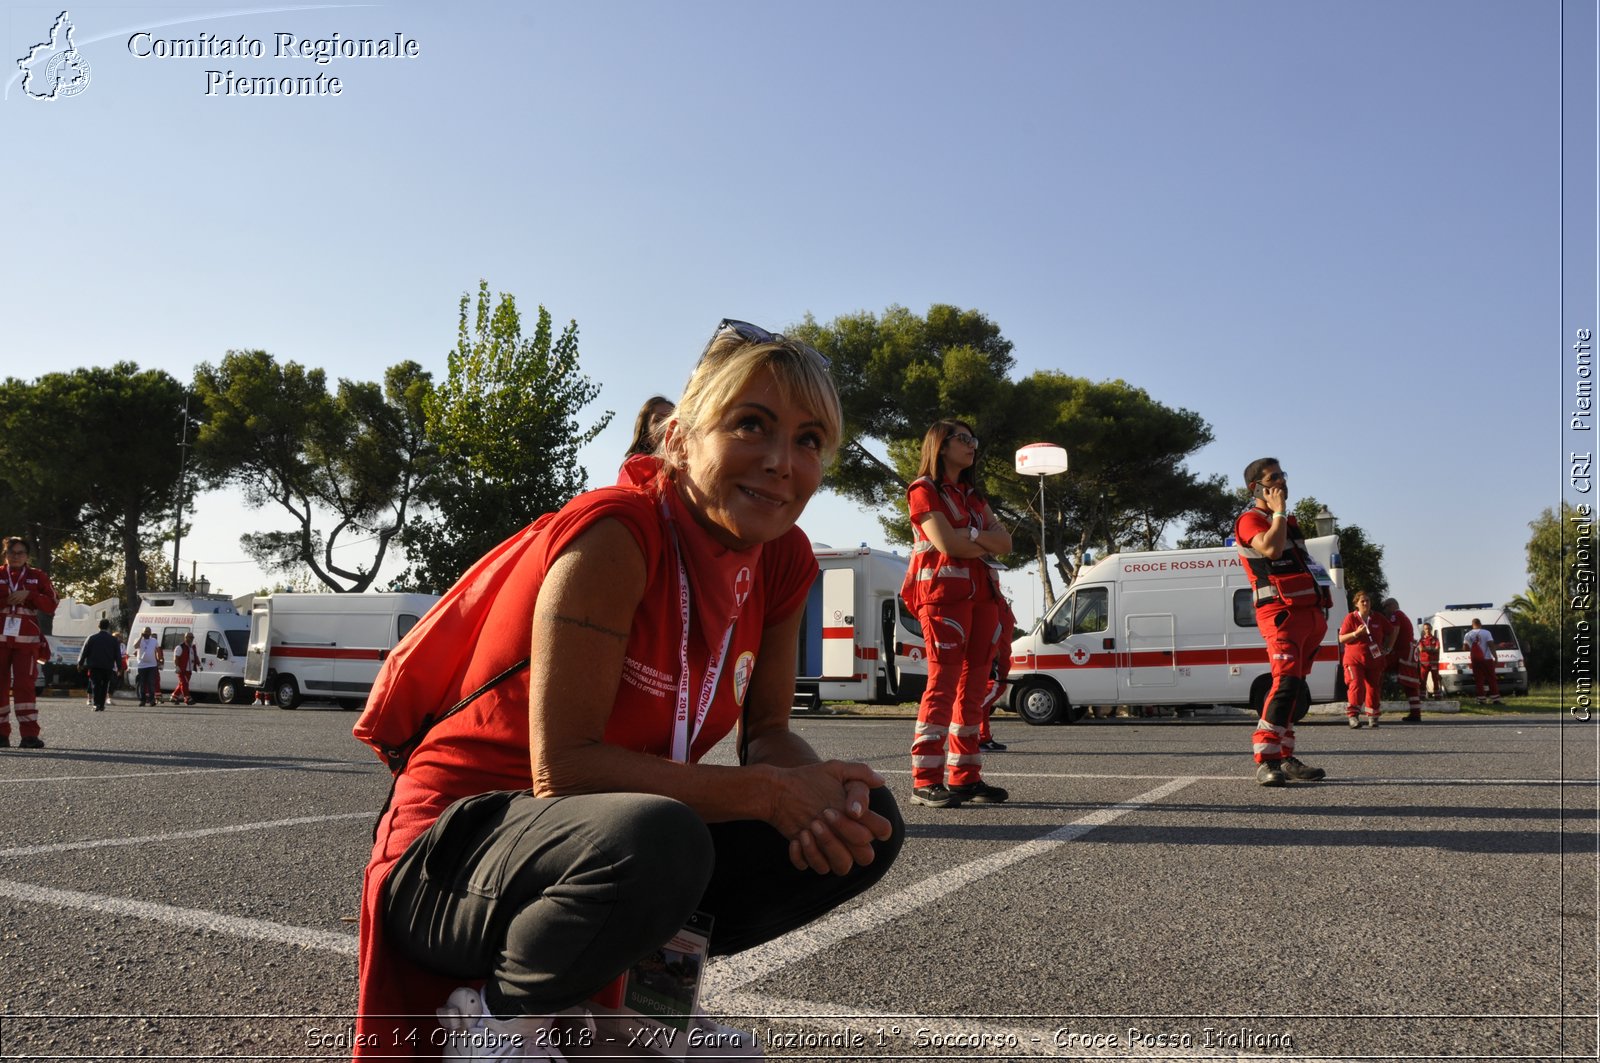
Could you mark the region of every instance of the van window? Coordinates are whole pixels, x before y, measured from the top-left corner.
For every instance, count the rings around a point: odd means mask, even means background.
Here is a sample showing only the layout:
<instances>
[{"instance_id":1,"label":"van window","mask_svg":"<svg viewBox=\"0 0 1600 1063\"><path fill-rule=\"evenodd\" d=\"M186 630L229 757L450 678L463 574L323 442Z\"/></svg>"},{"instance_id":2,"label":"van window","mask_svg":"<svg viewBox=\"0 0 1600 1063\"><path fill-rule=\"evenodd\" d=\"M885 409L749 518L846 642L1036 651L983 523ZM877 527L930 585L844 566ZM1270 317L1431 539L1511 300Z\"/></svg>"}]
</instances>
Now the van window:
<instances>
[{"instance_id":1,"label":"van window","mask_svg":"<svg viewBox=\"0 0 1600 1063\"><path fill-rule=\"evenodd\" d=\"M1471 629L1468 625L1440 628L1439 635L1442 652L1459 652L1463 650L1465 636ZM1505 624L1492 624L1483 626L1492 635L1496 650L1521 650L1511 627Z\"/></svg>"},{"instance_id":2,"label":"van window","mask_svg":"<svg viewBox=\"0 0 1600 1063\"><path fill-rule=\"evenodd\" d=\"M170 651L180 644L190 629L183 627L164 627L162 633L161 647L166 651Z\"/></svg>"},{"instance_id":3,"label":"van window","mask_svg":"<svg viewBox=\"0 0 1600 1063\"><path fill-rule=\"evenodd\" d=\"M414 614L402 613L397 618L396 644L407 635L406 634L416 625L420 617Z\"/></svg>"},{"instance_id":4,"label":"van window","mask_svg":"<svg viewBox=\"0 0 1600 1063\"><path fill-rule=\"evenodd\" d=\"M248 634L247 630L240 628L225 631L228 647L232 655L242 658L246 654Z\"/></svg>"},{"instance_id":5,"label":"van window","mask_svg":"<svg viewBox=\"0 0 1600 1063\"><path fill-rule=\"evenodd\" d=\"M1101 587L1083 588L1074 594L1075 603L1073 609L1072 634L1091 633L1107 630L1109 617L1108 600L1108 589Z\"/></svg>"},{"instance_id":6,"label":"van window","mask_svg":"<svg viewBox=\"0 0 1600 1063\"><path fill-rule=\"evenodd\" d=\"M925 638L919 619L912 613L902 598L897 595L895 599L899 624L910 632L917 633Z\"/></svg>"},{"instance_id":7,"label":"van window","mask_svg":"<svg viewBox=\"0 0 1600 1063\"><path fill-rule=\"evenodd\" d=\"M1249 589L1237 589L1233 597L1233 618L1236 625L1242 627L1258 627L1253 600L1253 592Z\"/></svg>"},{"instance_id":8,"label":"van window","mask_svg":"<svg viewBox=\"0 0 1600 1063\"><path fill-rule=\"evenodd\" d=\"M1077 591L1062 601L1048 617L1044 633L1046 642L1057 642L1071 635L1103 631L1107 629L1109 617L1109 593L1106 587L1087 587Z\"/></svg>"},{"instance_id":9,"label":"van window","mask_svg":"<svg viewBox=\"0 0 1600 1063\"><path fill-rule=\"evenodd\" d=\"M217 632L209 630L206 634L203 650L204 655L211 656L219 656L218 650L220 645Z\"/></svg>"}]
</instances>

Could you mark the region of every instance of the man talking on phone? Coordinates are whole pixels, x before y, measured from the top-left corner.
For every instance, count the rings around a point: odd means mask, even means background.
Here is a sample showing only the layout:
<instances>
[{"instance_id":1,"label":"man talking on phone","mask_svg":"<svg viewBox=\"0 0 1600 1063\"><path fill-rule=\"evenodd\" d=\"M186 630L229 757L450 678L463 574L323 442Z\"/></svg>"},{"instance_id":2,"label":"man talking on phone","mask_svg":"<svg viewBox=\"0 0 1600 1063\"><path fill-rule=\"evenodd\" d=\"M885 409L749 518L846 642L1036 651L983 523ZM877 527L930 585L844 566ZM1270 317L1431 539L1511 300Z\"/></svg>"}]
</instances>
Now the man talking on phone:
<instances>
[{"instance_id":1,"label":"man talking on phone","mask_svg":"<svg viewBox=\"0 0 1600 1063\"><path fill-rule=\"evenodd\" d=\"M1266 457L1250 462L1243 475L1253 503L1235 522L1235 541L1253 590L1257 624L1266 643L1273 681L1252 739L1258 782L1264 786L1283 786L1290 781L1315 782L1325 778L1325 770L1305 765L1294 756L1294 724L1310 707L1310 690L1306 681L1327 628L1327 592L1316 582L1296 519L1287 512L1287 477L1276 458Z\"/></svg>"}]
</instances>

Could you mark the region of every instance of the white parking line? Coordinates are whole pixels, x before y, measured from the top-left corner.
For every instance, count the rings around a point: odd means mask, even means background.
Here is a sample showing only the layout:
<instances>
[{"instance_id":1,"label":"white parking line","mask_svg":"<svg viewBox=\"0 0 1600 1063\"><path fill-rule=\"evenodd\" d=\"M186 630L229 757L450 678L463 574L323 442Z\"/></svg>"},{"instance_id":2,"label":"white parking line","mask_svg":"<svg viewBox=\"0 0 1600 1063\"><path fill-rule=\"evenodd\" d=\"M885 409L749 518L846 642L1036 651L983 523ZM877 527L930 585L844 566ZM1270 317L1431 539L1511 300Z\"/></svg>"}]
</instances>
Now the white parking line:
<instances>
[{"instance_id":1,"label":"white parking line","mask_svg":"<svg viewBox=\"0 0 1600 1063\"><path fill-rule=\"evenodd\" d=\"M1600 779L1592 778L1445 778L1433 779L1414 777L1396 778L1351 776L1330 778L1317 785L1334 786L1343 783L1369 785L1377 784L1419 786L1442 785L1521 786L1600 786ZM999 780L1031 778L1036 779L1142 781L1173 778L1170 774L1051 773L1047 772L995 772L992 777ZM1257 786L1252 765L1251 770L1229 775L1193 775L1185 777L1195 781L1247 782ZM911 775L911 769L875 769L878 774L886 776Z\"/></svg>"},{"instance_id":2,"label":"white parking line","mask_svg":"<svg viewBox=\"0 0 1600 1063\"><path fill-rule=\"evenodd\" d=\"M712 1001L761 979L786 966L808 958L866 932L904 918L915 916L931 903L959 889L1014 864L1051 851L1144 806L1160 800L1198 781L1195 777L1180 777L1128 800L1091 813L1045 835L990 856L973 860L923 880L898 893L875 898L864 905L835 913L766 944L714 962L707 970L707 991L713 993Z\"/></svg>"},{"instance_id":3,"label":"white parking line","mask_svg":"<svg viewBox=\"0 0 1600 1063\"><path fill-rule=\"evenodd\" d=\"M119 779L141 779L165 776L230 773L269 770L283 770L292 766L280 764L269 764L244 767L220 768L203 768L106 774L24 777L0 779L0 785L81 781L99 781ZM344 762L321 762L291 767L298 769L343 767L347 766Z\"/></svg>"},{"instance_id":4,"label":"white parking line","mask_svg":"<svg viewBox=\"0 0 1600 1063\"><path fill-rule=\"evenodd\" d=\"M355 935L290 926L268 921L236 917L208 911L53 888L28 883L0 880L0 896L34 905L41 903L108 914L128 916L185 928L332 952L353 957L359 951Z\"/></svg>"},{"instance_id":5,"label":"white parking line","mask_svg":"<svg viewBox=\"0 0 1600 1063\"><path fill-rule=\"evenodd\" d=\"M131 846L162 842L187 840L218 835L291 827L358 818L375 819L376 813L371 810L358 812L294 818L198 829L154 835L102 839L23 846L0 850L0 858L28 856L110 847Z\"/></svg>"}]
</instances>

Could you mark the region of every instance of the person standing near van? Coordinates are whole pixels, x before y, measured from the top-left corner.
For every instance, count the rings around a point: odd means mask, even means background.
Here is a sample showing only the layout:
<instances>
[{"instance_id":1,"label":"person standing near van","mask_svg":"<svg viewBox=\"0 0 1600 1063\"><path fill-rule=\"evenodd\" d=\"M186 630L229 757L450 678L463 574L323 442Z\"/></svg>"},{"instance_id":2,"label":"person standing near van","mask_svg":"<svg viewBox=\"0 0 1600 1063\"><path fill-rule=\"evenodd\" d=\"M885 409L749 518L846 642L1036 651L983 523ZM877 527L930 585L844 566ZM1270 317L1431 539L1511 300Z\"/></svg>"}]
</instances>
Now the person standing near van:
<instances>
[{"instance_id":1,"label":"person standing near van","mask_svg":"<svg viewBox=\"0 0 1600 1063\"><path fill-rule=\"evenodd\" d=\"M981 779L982 755L979 744L983 700L994 655L999 608L985 557L1011 551L1011 536L995 519L975 479L979 441L967 423L946 419L934 423L925 434L917 476L908 489L908 508L914 536L912 555L901 594L920 621L926 642L928 675L912 745L913 801L941 809L967 802L989 804L1005 802L1008 792Z\"/></svg>"},{"instance_id":2,"label":"person standing near van","mask_svg":"<svg viewBox=\"0 0 1600 1063\"><path fill-rule=\"evenodd\" d=\"M1011 644L1016 625L1014 612L999 583L998 574L991 568L992 587L999 609L995 639L994 660L982 704L979 745L983 752L1004 752L1008 747L994 738L990 721L996 705L1005 691L1011 667Z\"/></svg>"},{"instance_id":3,"label":"person standing near van","mask_svg":"<svg viewBox=\"0 0 1600 1063\"><path fill-rule=\"evenodd\" d=\"M1396 599L1389 597L1383 603L1383 611L1389 630L1388 670L1395 672L1400 686L1408 701L1408 712L1400 721L1408 723L1421 722L1420 671L1412 621L1398 606Z\"/></svg>"},{"instance_id":4,"label":"person standing near van","mask_svg":"<svg viewBox=\"0 0 1600 1063\"><path fill-rule=\"evenodd\" d=\"M1494 637L1490 631L1482 627L1479 618L1472 618L1471 627L1462 640L1469 652L1474 681L1476 702L1481 705L1485 702L1484 693L1486 686L1491 696L1490 700L1497 704L1502 703L1496 672L1497 656Z\"/></svg>"},{"instance_id":5,"label":"person standing near van","mask_svg":"<svg viewBox=\"0 0 1600 1063\"><path fill-rule=\"evenodd\" d=\"M99 630L88 638L83 645L78 662L79 666L88 676L91 700L95 711L104 711L112 679L122 672L122 656L120 644L110 629L111 625L109 619L102 619L99 623Z\"/></svg>"},{"instance_id":6,"label":"person standing near van","mask_svg":"<svg viewBox=\"0 0 1600 1063\"><path fill-rule=\"evenodd\" d=\"M1273 679L1252 739L1257 781L1264 786L1282 786L1291 781L1320 781L1327 772L1304 764L1295 757L1294 721L1310 708L1311 693L1306 681L1328 626L1323 610L1332 604L1312 573L1305 542L1294 517L1287 512L1287 476L1276 458L1265 457L1249 463L1243 477L1252 495L1252 505L1236 520L1234 533L1239 555L1253 589L1257 623L1266 644Z\"/></svg>"},{"instance_id":7,"label":"person standing near van","mask_svg":"<svg viewBox=\"0 0 1600 1063\"><path fill-rule=\"evenodd\" d=\"M0 746L10 746L10 711L15 710L22 748L43 748L37 714L36 683L42 634L38 621L40 614L51 615L56 611L57 597L49 578L43 571L29 565L30 544L24 539L13 536L5 539L4 604L0 608Z\"/></svg>"},{"instance_id":8,"label":"person standing near van","mask_svg":"<svg viewBox=\"0 0 1600 1063\"><path fill-rule=\"evenodd\" d=\"M1419 663L1419 691L1431 700L1438 700L1442 695L1442 685L1439 668L1440 662L1440 643L1430 624L1423 623L1422 632L1417 644ZM1432 682L1432 693L1428 694L1428 680L1431 675Z\"/></svg>"},{"instance_id":9,"label":"person standing near van","mask_svg":"<svg viewBox=\"0 0 1600 1063\"><path fill-rule=\"evenodd\" d=\"M185 633L184 639L175 650L174 658L175 662L176 686L173 697L173 704L194 705L194 699L190 691L189 685L192 672L202 667L199 650L195 643L194 632Z\"/></svg>"},{"instance_id":10,"label":"person standing near van","mask_svg":"<svg viewBox=\"0 0 1600 1063\"><path fill-rule=\"evenodd\" d=\"M1383 648L1388 638L1386 621L1372 607L1370 596L1363 590L1354 596L1354 607L1341 624L1338 640L1342 647L1342 660L1348 693L1347 720L1351 729L1360 728L1363 707L1370 728L1378 728L1381 711L1381 685L1388 658Z\"/></svg>"},{"instance_id":11,"label":"person standing near van","mask_svg":"<svg viewBox=\"0 0 1600 1063\"><path fill-rule=\"evenodd\" d=\"M137 678L136 685L139 697L139 705L155 705L160 692L159 671L164 656L159 641L154 635L152 629L147 625L135 643L132 656Z\"/></svg>"}]
</instances>

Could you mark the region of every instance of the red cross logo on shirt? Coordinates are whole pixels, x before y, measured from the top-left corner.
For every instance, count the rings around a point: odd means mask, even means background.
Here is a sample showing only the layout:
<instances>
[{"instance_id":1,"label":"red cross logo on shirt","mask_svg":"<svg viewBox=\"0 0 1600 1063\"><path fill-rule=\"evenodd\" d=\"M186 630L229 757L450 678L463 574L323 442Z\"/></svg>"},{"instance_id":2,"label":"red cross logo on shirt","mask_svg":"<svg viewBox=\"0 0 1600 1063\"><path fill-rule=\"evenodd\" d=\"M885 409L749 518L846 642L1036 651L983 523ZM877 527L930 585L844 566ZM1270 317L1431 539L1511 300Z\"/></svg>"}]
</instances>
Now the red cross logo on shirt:
<instances>
[{"instance_id":1,"label":"red cross logo on shirt","mask_svg":"<svg viewBox=\"0 0 1600 1063\"><path fill-rule=\"evenodd\" d=\"M1071 661L1076 665L1084 665L1090 658L1091 654L1081 646L1075 646L1068 656Z\"/></svg>"},{"instance_id":2,"label":"red cross logo on shirt","mask_svg":"<svg viewBox=\"0 0 1600 1063\"><path fill-rule=\"evenodd\" d=\"M753 582L751 572L748 567L741 567L735 577L734 584L734 591L736 607L742 607L750 592Z\"/></svg>"}]
</instances>

